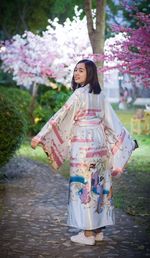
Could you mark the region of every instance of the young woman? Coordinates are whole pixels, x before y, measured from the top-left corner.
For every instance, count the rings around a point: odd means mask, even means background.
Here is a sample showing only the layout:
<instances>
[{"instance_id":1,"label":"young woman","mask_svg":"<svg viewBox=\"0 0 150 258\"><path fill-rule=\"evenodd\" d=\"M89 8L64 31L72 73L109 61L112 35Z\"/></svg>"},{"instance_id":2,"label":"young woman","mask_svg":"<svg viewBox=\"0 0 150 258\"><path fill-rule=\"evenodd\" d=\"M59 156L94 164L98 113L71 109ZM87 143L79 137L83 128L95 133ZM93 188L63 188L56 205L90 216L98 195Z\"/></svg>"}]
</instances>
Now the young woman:
<instances>
[{"instance_id":1,"label":"young woman","mask_svg":"<svg viewBox=\"0 0 150 258\"><path fill-rule=\"evenodd\" d=\"M68 208L68 225L83 230L78 234L71 237L71 241L89 245L94 245L95 241L99 241L103 239L102 227L115 224L114 211L114 207L112 197L112 176L120 175L123 171L124 166L128 160L132 152L136 147L135 141L130 136L128 132L121 123L109 103L106 99L99 85L96 65L92 61L84 59L78 62L74 70L72 81L72 87L74 92L65 104L46 124L39 133L32 140L31 145L34 149L39 143L43 148L50 160L51 165L56 169L60 167L65 160L70 159L70 165L69 197Z\"/></svg>"}]
</instances>

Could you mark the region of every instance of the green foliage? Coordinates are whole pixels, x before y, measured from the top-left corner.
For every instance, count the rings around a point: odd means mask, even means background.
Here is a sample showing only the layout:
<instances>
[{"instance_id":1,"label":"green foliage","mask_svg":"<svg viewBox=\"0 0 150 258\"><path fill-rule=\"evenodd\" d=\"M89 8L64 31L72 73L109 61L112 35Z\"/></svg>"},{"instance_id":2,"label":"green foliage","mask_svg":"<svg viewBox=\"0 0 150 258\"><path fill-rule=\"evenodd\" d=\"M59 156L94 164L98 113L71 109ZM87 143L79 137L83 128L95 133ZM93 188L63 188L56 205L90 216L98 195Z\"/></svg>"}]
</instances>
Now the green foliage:
<instances>
[{"instance_id":1,"label":"green foliage","mask_svg":"<svg viewBox=\"0 0 150 258\"><path fill-rule=\"evenodd\" d=\"M25 30L29 30L34 32L39 31L47 26L47 21L50 16L52 3L55 1L50 0L46 0L42 1L38 0L31 0L33 1L27 0L1 0L0 5L0 31L1 33L0 38L2 39L11 38L12 36L13 35L18 34L22 34Z\"/></svg>"},{"instance_id":2,"label":"green foliage","mask_svg":"<svg viewBox=\"0 0 150 258\"><path fill-rule=\"evenodd\" d=\"M58 88L54 89L42 86L39 89L36 105L33 114L34 120L35 122L32 126L31 119L29 112L29 109L31 101L31 96L27 90L20 89L15 87L1 86L0 90L1 90L2 95L3 94L14 103L15 103L17 109L24 122L24 128L26 135L33 135L39 132L43 125L48 121L51 116L61 108L71 94L71 90L69 90L64 86L60 85L60 87L58 84Z\"/></svg>"},{"instance_id":3,"label":"green foliage","mask_svg":"<svg viewBox=\"0 0 150 258\"><path fill-rule=\"evenodd\" d=\"M71 91L66 89L66 88L62 86L61 88L55 89L51 89L41 96L40 103L40 104L45 107L49 107L53 110L54 114L58 109L62 107L62 106L68 98L70 96L71 92Z\"/></svg>"},{"instance_id":4,"label":"green foliage","mask_svg":"<svg viewBox=\"0 0 150 258\"><path fill-rule=\"evenodd\" d=\"M42 127L50 118L50 117L60 109L66 101L70 95L71 94L71 90L68 90L65 86L61 86L56 89L48 88L47 89L46 91L45 89L42 95L40 91L40 95L38 98L38 102L39 104L35 109L33 114L35 123L32 127L32 134L35 134L39 132L39 131Z\"/></svg>"},{"instance_id":5,"label":"green foliage","mask_svg":"<svg viewBox=\"0 0 150 258\"><path fill-rule=\"evenodd\" d=\"M138 11L141 12L148 14L149 14L150 6L150 4L149 0L141 0L135 1L135 2L130 0L128 4L130 5L128 6L131 6L135 5ZM134 9L129 11L130 10L128 10L124 8L123 11L123 15L125 19L129 24L129 26L133 28L137 28L138 27L137 20L135 17L136 11Z\"/></svg>"},{"instance_id":6,"label":"green foliage","mask_svg":"<svg viewBox=\"0 0 150 258\"><path fill-rule=\"evenodd\" d=\"M24 125L22 117L21 117L16 108L14 104L3 95L1 93L0 98L0 122L1 120L0 129L0 166L3 166L12 156L16 150L20 145L21 144L24 133Z\"/></svg>"},{"instance_id":7,"label":"green foliage","mask_svg":"<svg viewBox=\"0 0 150 258\"><path fill-rule=\"evenodd\" d=\"M15 86L16 85L12 78L12 74L4 72L1 68L0 70L0 84L5 84L3 85L7 84L5 85Z\"/></svg>"},{"instance_id":8,"label":"green foliage","mask_svg":"<svg viewBox=\"0 0 150 258\"><path fill-rule=\"evenodd\" d=\"M26 30L34 32L40 32L45 29L48 24L48 19L52 19L52 20L56 17L58 17L60 23L64 23L67 18L73 19L74 14L74 8L76 4L80 9L84 9L84 1L78 0L71 0L73 1L67 0L46 0L42 1L38 0L12 0L14 1L8 0L1 0L0 5L0 38L3 39L10 38L16 34L22 34ZM107 37L111 35L109 22L115 21L115 17L117 17L118 13L118 4L111 0L107 0L106 17L106 35ZM96 0L91 1L93 9L97 8L96 7ZM81 19L85 14L84 12L81 15Z\"/></svg>"},{"instance_id":9,"label":"green foliage","mask_svg":"<svg viewBox=\"0 0 150 258\"><path fill-rule=\"evenodd\" d=\"M30 119L29 112L29 108L31 100L31 97L28 91L26 90L20 89L17 87L0 86L0 90L2 94L6 96L6 98L14 103L15 103L16 108L18 112L22 118L24 122L24 129L26 134L29 133L31 124Z\"/></svg>"},{"instance_id":10,"label":"green foliage","mask_svg":"<svg viewBox=\"0 0 150 258\"><path fill-rule=\"evenodd\" d=\"M37 134L40 130L53 114L53 110L49 107L45 108L47 107L43 107L39 105L38 105L34 111L33 113L34 119L34 123L35 124L31 125L30 130L31 128L31 134L33 135Z\"/></svg>"},{"instance_id":11,"label":"green foliage","mask_svg":"<svg viewBox=\"0 0 150 258\"><path fill-rule=\"evenodd\" d=\"M54 2L53 0L52 8L53 12L51 12L51 19L55 19L53 18L58 17L60 22L61 23L65 22L66 18L70 18L72 21L73 16L75 15L74 10L75 5L76 5L80 8L78 9L83 9L84 7L84 2L80 0L76 1L78 0L71 0L73 1L67 0L55 0Z\"/></svg>"},{"instance_id":12,"label":"green foliage","mask_svg":"<svg viewBox=\"0 0 150 258\"><path fill-rule=\"evenodd\" d=\"M113 24L119 23L118 22L118 13L120 10L120 5L116 3L116 1L111 0L107 0L106 11L106 19L105 34L105 38L107 38L112 37L114 33L113 34L111 26L113 22Z\"/></svg>"}]
</instances>

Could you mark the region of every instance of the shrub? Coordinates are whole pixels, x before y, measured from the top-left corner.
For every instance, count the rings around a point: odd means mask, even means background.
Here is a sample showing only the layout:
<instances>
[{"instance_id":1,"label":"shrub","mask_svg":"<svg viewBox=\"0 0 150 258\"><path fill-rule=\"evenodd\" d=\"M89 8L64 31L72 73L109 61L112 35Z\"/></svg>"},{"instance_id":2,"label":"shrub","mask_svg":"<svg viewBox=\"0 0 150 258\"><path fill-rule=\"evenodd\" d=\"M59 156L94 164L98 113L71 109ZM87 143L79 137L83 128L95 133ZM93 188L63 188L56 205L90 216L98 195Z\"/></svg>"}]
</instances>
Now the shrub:
<instances>
[{"instance_id":1,"label":"shrub","mask_svg":"<svg viewBox=\"0 0 150 258\"><path fill-rule=\"evenodd\" d=\"M47 122L50 117L60 109L69 97L71 95L72 91L63 86L59 87L61 88L53 89L44 90L46 91L38 97L38 99L39 105L35 108L33 116L34 116L34 125L32 125L32 133L35 134L39 132L43 125Z\"/></svg>"},{"instance_id":2,"label":"shrub","mask_svg":"<svg viewBox=\"0 0 150 258\"><path fill-rule=\"evenodd\" d=\"M16 108L18 112L24 121L24 129L27 135L29 133L31 124L30 119L29 111L29 107L31 102L31 96L27 90L20 89L15 87L4 86L0 86L0 92L4 95L5 95L7 99L14 103L15 103Z\"/></svg>"},{"instance_id":3,"label":"shrub","mask_svg":"<svg viewBox=\"0 0 150 258\"><path fill-rule=\"evenodd\" d=\"M37 134L44 125L50 118L53 114L54 113L52 109L49 107L43 107L39 105L38 108L37 106L33 113L34 119L34 123L31 127L31 131L33 135Z\"/></svg>"},{"instance_id":4,"label":"shrub","mask_svg":"<svg viewBox=\"0 0 150 258\"><path fill-rule=\"evenodd\" d=\"M71 95L72 91L67 89L63 86L59 87L61 88L53 89L51 89L43 94L40 99L40 102L41 106L46 107L44 108L49 108L53 110L53 113L57 112L63 105L69 97Z\"/></svg>"},{"instance_id":5,"label":"shrub","mask_svg":"<svg viewBox=\"0 0 150 258\"><path fill-rule=\"evenodd\" d=\"M0 96L0 166L2 166L6 163L7 163L21 143L24 135L24 122L22 118L18 112L14 104L9 100L2 94Z\"/></svg>"}]
</instances>

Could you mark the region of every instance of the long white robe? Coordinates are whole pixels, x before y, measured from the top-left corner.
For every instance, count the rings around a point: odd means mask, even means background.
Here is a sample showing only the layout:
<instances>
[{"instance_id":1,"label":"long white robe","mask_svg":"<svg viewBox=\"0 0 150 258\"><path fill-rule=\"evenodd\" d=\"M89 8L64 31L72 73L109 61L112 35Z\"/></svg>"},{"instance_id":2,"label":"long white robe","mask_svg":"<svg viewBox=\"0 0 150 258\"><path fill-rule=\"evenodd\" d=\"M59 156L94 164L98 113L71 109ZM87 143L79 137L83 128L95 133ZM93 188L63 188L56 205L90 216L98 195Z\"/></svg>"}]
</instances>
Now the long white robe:
<instances>
[{"instance_id":1,"label":"long white robe","mask_svg":"<svg viewBox=\"0 0 150 258\"><path fill-rule=\"evenodd\" d=\"M82 229L89 230L108 225L112 225L115 223L114 214L114 208L112 196L112 177L122 173L124 165L125 165L131 155L135 145L133 140L116 115L103 93L97 94L89 93L89 85L77 89L74 92L62 108L49 120L38 134L34 137L34 141L41 145L48 156L52 167L56 169L60 167L63 164L64 160L70 160L70 174L69 189L68 212L68 225Z\"/></svg>"}]
</instances>

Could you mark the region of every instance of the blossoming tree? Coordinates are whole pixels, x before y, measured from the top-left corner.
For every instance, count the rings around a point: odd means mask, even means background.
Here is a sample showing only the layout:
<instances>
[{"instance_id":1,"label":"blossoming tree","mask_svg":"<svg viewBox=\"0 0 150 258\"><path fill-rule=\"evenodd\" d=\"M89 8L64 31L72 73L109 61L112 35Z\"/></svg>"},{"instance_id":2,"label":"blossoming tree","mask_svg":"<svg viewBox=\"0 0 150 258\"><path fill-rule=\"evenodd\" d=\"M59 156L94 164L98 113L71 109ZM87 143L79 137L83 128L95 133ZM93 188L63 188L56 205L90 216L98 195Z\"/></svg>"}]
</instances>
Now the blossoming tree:
<instances>
[{"instance_id":1,"label":"blossoming tree","mask_svg":"<svg viewBox=\"0 0 150 258\"><path fill-rule=\"evenodd\" d=\"M32 85L32 100L30 112L31 116L34 108L34 101L36 96L37 90L39 84L50 86L50 78L55 78L55 80L69 86L74 65L81 58L87 56L92 53L92 49L89 41L85 16L81 21L80 16L82 10L78 11L78 7L75 7L75 15L72 22L70 19L66 19L65 23L61 25L56 17L53 21L49 20L49 24L46 29L41 36L34 34L31 32L27 31L22 35L15 35L10 41L6 41L4 46L1 50L2 69L6 72L12 73L14 79L18 85L22 85L29 89Z\"/></svg>"},{"instance_id":2,"label":"blossoming tree","mask_svg":"<svg viewBox=\"0 0 150 258\"><path fill-rule=\"evenodd\" d=\"M80 16L82 12L82 10L78 10L78 8L76 5L75 10L75 17L74 15L72 22L68 17L66 20L63 25L59 23L58 19L56 17L53 21L48 19L49 25L48 24L47 29L43 34L43 38L50 42L51 39L55 39L55 44L59 53L59 59L58 57L56 61L58 65L62 64L63 66L63 76L57 76L56 80L66 85L66 86L70 86L70 83L73 69L75 64L81 59L87 57L91 54L92 54L92 49L88 35L86 18L85 15L81 20Z\"/></svg>"},{"instance_id":3,"label":"blossoming tree","mask_svg":"<svg viewBox=\"0 0 150 258\"><path fill-rule=\"evenodd\" d=\"M19 35L14 36L10 42L7 41L1 51L2 67L5 72L9 72L13 74L13 78L17 83L17 85L22 85L28 89L33 83L46 85L48 86L50 85L49 78L54 78L62 83L67 84L70 82L70 78L69 74L71 73L75 63L81 58L89 55L92 51L88 35L86 24L86 20L85 16L81 21L80 16L82 10L78 11L78 7L75 7L75 15L72 22L68 18L62 26L56 17L53 21L49 20L49 24L46 29L41 36L31 33L33 32L26 31L23 36Z\"/></svg>"},{"instance_id":4,"label":"blossoming tree","mask_svg":"<svg viewBox=\"0 0 150 258\"><path fill-rule=\"evenodd\" d=\"M126 73L134 77L134 78L138 78L138 81L147 87L150 87L150 71L149 67L150 59L150 15L139 12L136 13L137 24L138 28L135 29L131 28L127 28L120 26L114 26L115 33L116 32L122 33L122 37L117 39L112 45L110 41L107 49L109 49L112 51L106 51L104 58L106 62L107 60L107 65L100 71L104 71L115 68L119 69L121 73L125 74ZM116 64L110 67L109 62L116 59Z\"/></svg>"},{"instance_id":5,"label":"blossoming tree","mask_svg":"<svg viewBox=\"0 0 150 258\"><path fill-rule=\"evenodd\" d=\"M34 107L34 101L36 96L38 85L39 84L49 85L49 81L48 78L52 78L56 77L57 69L54 62L56 57L58 58L58 54L55 48L54 40L51 44L46 43L43 37L34 34L30 32L25 32L22 36L18 35L14 36L10 41L6 41L4 46L1 50L2 67L5 72L12 73L14 79L18 85L23 85L24 87L29 88L32 86L32 99L30 109L31 118ZM53 68L52 64L53 62Z\"/></svg>"}]
</instances>

